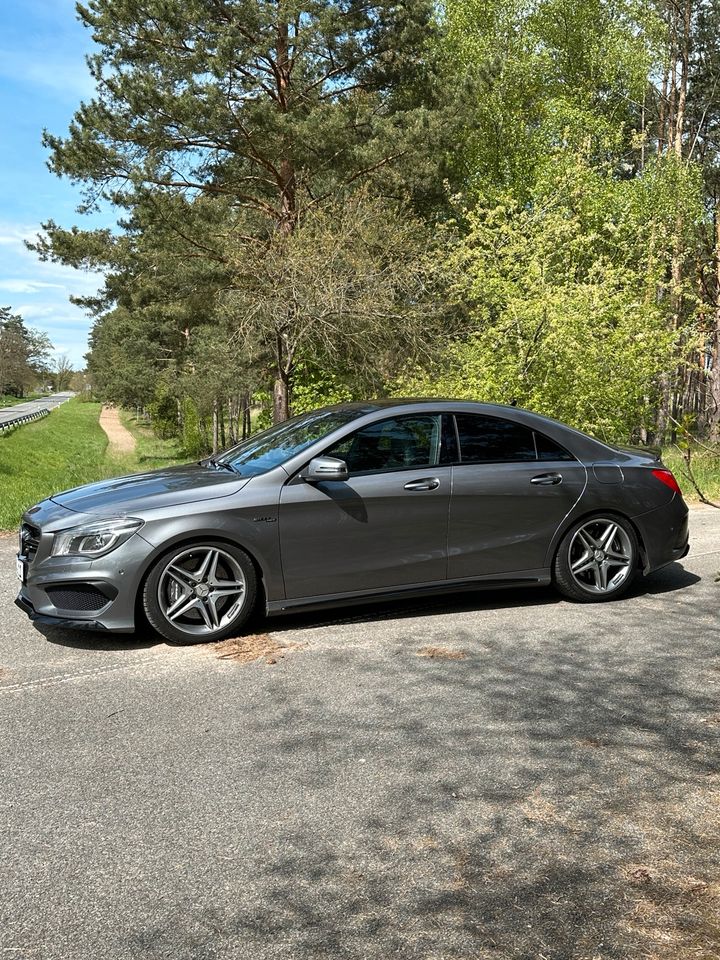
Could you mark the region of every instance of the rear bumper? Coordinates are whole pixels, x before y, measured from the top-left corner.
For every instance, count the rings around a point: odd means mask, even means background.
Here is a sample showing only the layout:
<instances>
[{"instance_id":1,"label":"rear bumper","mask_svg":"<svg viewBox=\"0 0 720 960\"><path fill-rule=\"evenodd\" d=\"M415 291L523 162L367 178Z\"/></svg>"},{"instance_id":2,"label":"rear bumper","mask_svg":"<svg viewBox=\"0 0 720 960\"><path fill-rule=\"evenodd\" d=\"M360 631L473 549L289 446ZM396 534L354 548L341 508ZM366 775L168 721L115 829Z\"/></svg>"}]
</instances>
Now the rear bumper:
<instances>
[{"instance_id":1,"label":"rear bumper","mask_svg":"<svg viewBox=\"0 0 720 960\"><path fill-rule=\"evenodd\" d=\"M688 523L689 513L687 506L681 497L675 495L670 503L633 519L642 539L644 551L644 562L643 573L648 574L685 557L689 551L689 527Z\"/></svg>"}]
</instances>

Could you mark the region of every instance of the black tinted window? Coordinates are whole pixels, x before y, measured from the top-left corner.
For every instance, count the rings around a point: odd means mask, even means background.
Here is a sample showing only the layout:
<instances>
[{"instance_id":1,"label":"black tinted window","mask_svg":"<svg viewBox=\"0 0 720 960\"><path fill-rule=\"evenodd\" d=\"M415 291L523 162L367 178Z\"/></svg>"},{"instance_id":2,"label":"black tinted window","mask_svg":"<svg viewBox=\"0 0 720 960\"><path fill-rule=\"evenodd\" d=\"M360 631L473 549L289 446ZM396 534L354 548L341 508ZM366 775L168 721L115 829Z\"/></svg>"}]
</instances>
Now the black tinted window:
<instances>
[{"instance_id":1,"label":"black tinted window","mask_svg":"<svg viewBox=\"0 0 720 960\"><path fill-rule=\"evenodd\" d=\"M433 465L437 463L440 434L440 417L419 415L393 418L371 424L359 430L324 453L345 461L351 474L403 469Z\"/></svg>"},{"instance_id":2,"label":"black tinted window","mask_svg":"<svg viewBox=\"0 0 720 960\"><path fill-rule=\"evenodd\" d=\"M480 463L484 462L535 461L536 455L533 434L531 430L511 421L498 418L469 414L457 414L456 418L459 436L461 462Z\"/></svg>"},{"instance_id":3,"label":"black tinted window","mask_svg":"<svg viewBox=\"0 0 720 960\"><path fill-rule=\"evenodd\" d=\"M570 453L554 441L536 432L535 438L538 460L545 461L571 461L575 459Z\"/></svg>"}]
</instances>

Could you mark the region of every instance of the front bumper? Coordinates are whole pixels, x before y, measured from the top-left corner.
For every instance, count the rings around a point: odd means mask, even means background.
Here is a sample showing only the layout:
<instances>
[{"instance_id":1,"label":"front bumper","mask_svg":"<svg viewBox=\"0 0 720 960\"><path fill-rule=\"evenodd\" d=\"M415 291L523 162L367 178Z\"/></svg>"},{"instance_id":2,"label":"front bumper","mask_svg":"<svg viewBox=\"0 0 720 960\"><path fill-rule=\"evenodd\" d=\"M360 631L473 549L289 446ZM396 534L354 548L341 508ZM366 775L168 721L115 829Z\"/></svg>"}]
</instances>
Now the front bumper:
<instances>
[{"instance_id":1,"label":"front bumper","mask_svg":"<svg viewBox=\"0 0 720 960\"><path fill-rule=\"evenodd\" d=\"M15 602L33 621L47 625L65 627L80 630L99 630L126 633L134 632L136 599L147 564L154 548L137 534L106 556L92 560L82 558L51 555L53 533L42 531L36 554L27 563L25 580Z\"/></svg>"},{"instance_id":2,"label":"front bumper","mask_svg":"<svg viewBox=\"0 0 720 960\"><path fill-rule=\"evenodd\" d=\"M44 626L59 627L70 629L94 631L103 631L107 630L104 624L97 620L79 620L66 617L44 615L36 612L32 604L21 590L14 602L34 622Z\"/></svg>"}]
</instances>

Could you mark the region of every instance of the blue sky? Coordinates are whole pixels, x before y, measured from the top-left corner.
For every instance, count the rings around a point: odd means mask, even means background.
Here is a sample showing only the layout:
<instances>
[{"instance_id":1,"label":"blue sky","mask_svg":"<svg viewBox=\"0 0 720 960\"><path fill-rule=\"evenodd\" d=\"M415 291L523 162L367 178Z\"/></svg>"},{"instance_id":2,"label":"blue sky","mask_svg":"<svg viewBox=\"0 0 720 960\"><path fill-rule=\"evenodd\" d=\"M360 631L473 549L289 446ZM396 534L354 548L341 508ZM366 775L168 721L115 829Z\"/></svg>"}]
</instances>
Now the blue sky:
<instances>
[{"instance_id":1,"label":"blue sky","mask_svg":"<svg viewBox=\"0 0 720 960\"><path fill-rule=\"evenodd\" d=\"M0 306L10 306L24 317L28 325L47 332L58 353L66 353L76 367L83 367L90 321L83 311L68 302L70 294L85 294L97 290L99 277L54 264L44 264L23 247L23 239L34 237L43 221L51 219L66 227L89 220L75 212L81 196L68 180L56 178L46 167L46 153L41 144L42 128L63 135L81 100L92 97L92 83L84 58L93 46L89 34L76 19L73 0L8 0L0 5Z\"/></svg>"}]
</instances>

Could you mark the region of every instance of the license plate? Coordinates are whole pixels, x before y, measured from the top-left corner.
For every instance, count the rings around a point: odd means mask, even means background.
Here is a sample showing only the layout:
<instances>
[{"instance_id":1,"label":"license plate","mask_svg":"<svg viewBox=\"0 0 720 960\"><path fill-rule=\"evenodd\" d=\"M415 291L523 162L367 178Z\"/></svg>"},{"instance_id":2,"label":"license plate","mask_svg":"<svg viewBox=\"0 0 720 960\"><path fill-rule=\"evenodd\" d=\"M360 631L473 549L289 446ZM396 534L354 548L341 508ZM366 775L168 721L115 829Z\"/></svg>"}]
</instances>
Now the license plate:
<instances>
[{"instance_id":1,"label":"license plate","mask_svg":"<svg viewBox=\"0 0 720 960\"><path fill-rule=\"evenodd\" d=\"M25 563L20 557L16 557L16 567L17 577L24 585L25 581L25 574L26 568Z\"/></svg>"}]
</instances>

